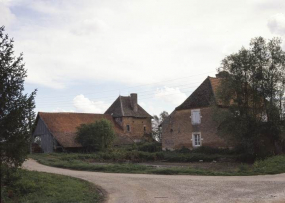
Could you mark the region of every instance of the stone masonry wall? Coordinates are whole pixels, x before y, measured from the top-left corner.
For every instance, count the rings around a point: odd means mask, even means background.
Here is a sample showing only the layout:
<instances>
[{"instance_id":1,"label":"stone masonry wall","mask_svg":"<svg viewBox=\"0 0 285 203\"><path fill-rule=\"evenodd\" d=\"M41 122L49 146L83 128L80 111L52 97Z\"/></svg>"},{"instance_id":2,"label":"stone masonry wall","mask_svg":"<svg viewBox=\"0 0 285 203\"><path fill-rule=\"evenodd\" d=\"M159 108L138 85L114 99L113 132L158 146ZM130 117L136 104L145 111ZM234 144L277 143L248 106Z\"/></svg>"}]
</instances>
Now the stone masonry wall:
<instances>
[{"instance_id":1,"label":"stone masonry wall","mask_svg":"<svg viewBox=\"0 0 285 203\"><path fill-rule=\"evenodd\" d=\"M146 134L150 134L152 130L151 127L151 118L139 118L127 117L123 117L122 120L122 126L124 130L124 133L131 136L132 137L142 137L146 132ZM127 125L130 125L130 132L127 131ZM144 125L146 128L145 132L144 130Z\"/></svg>"},{"instance_id":2,"label":"stone masonry wall","mask_svg":"<svg viewBox=\"0 0 285 203\"><path fill-rule=\"evenodd\" d=\"M162 147L164 150L168 149L170 150L179 149L183 147L183 146L193 150L192 141L192 132L201 132L202 143L201 146L207 146L221 148L228 146L224 140L217 136L217 127L215 123L212 119L212 111L211 107L200 108L201 118L201 123L198 125L192 125L191 118L191 109L174 111L167 120L167 122L163 123L162 130Z\"/></svg>"}]
</instances>

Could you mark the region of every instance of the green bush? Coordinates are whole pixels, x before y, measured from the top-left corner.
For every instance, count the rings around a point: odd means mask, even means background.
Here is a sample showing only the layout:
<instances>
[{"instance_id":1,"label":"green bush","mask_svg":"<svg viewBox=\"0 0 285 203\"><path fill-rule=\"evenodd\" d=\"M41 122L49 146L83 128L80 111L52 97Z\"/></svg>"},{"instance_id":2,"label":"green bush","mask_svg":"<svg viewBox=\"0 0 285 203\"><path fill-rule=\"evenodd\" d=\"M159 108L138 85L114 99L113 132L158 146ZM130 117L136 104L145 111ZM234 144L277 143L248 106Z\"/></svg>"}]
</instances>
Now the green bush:
<instances>
[{"instance_id":1,"label":"green bush","mask_svg":"<svg viewBox=\"0 0 285 203\"><path fill-rule=\"evenodd\" d=\"M80 160L90 162L120 162L124 162L128 161L133 162L140 162L157 161L180 162L197 162L201 160L205 162L210 162L214 160L218 161L221 160L225 161L234 160L238 160L240 159L239 155L216 154L212 154L198 153L192 151L188 153L183 153L170 151L148 152L133 150L134 151L129 151L125 149L120 149L116 148L116 149L107 150L88 154L67 154L61 153L59 157L57 153L48 155L44 158L52 162L56 160L69 161ZM33 157L37 158L37 155L33 155ZM41 157L46 155L40 155Z\"/></svg>"},{"instance_id":2,"label":"green bush","mask_svg":"<svg viewBox=\"0 0 285 203\"><path fill-rule=\"evenodd\" d=\"M260 160L255 162L254 165L254 170L255 172L263 174L268 173L270 174L283 173L285 172L285 155L280 155L278 156L271 157L264 159L266 160Z\"/></svg>"},{"instance_id":3,"label":"green bush","mask_svg":"<svg viewBox=\"0 0 285 203\"><path fill-rule=\"evenodd\" d=\"M227 148L215 148L207 146L203 146L196 148L192 151L195 153L213 154L232 154L237 153L233 150L231 150Z\"/></svg>"},{"instance_id":4,"label":"green bush","mask_svg":"<svg viewBox=\"0 0 285 203\"><path fill-rule=\"evenodd\" d=\"M245 163L253 163L255 160L256 158L257 157L251 154L245 153L241 153L243 154L239 154L235 155L235 161Z\"/></svg>"},{"instance_id":5,"label":"green bush","mask_svg":"<svg viewBox=\"0 0 285 203\"><path fill-rule=\"evenodd\" d=\"M202 160L205 162L210 162L214 160L218 160L224 158L232 158L232 156L228 155L212 154L194 153L195 152L188 153L170 152L163 152L163 159L170 162L197 162L201 160Z\"/></svg>"},{"instance_id":6,"label":"green bush","mask_svg":"<svg viewBox=\"0 0 285 203\"><path fill-rule=\"evenodd\" d=\"M158 152L162 151L162 147L161 143L155 142L144 142L146 143L142 143L137 145L137 149L138 151L151 152Z\"/></svg>"},{"instance_id":7,"label":"green bush","mask_svg":"<svg viewBox=\"0 0 285 203\"><path fill-rule=\"evenodd\" d=\"M77 134L76 141L77 141L88 151L97 151L106 149L111 147L114 141L115 137L115 133L113 129L113 126L111 122L105 119L101 119L103 120L97 121L95 123L85 124L81 124L77 129Z\"/></svg>"},{"instance_id":8,"label":"green bush","mask_svg":"<svg viewBox=\"0 0 285 203\"><path fill-rule=\"evenodd\" d=\"M183 146L181 149L177 150L175 150L175 152L182 153L191 153L191 150Z\"/></svg>"}]
</instances>

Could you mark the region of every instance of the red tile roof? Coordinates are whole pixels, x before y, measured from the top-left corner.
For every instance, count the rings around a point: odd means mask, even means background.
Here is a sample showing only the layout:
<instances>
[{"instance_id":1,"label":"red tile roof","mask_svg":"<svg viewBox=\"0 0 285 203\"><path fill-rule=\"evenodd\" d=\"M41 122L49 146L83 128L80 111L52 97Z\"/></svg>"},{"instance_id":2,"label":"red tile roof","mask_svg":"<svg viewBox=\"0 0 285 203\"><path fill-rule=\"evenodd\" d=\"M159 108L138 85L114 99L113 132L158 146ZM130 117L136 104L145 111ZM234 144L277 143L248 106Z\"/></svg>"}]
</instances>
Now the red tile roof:
<instances>
[{"instance_id":1,"label":"red tile roof","mask_svg":"<svg viewBox=\"0 0 285 203\"><path fill-rule=\"evenodd\" d=\"M86 124L94 122L102 119L106 119L108 120L113 124L115 133L118 135L123 135L123 129L116 123L111 115L101 114L78 113L55 113L39 112L38 117L42 119L51 133L52 133L55 138L59 143L61 145L64 147L82 147L80 144L75 141L76 133L76 128L82 124Z\"/></svg>"}]
</instances>

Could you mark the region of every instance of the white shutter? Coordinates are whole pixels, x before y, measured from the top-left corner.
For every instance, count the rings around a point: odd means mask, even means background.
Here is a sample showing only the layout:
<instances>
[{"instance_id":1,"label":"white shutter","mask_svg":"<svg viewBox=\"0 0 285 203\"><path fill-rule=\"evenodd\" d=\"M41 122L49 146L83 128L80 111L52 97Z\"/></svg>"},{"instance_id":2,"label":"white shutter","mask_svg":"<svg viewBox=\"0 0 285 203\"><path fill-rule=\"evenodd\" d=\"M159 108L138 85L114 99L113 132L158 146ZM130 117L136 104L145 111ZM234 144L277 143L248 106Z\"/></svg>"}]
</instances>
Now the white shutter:
<instances>
[{"instance_id":1,"label":"white shutter","mask_svg":"<svg viewBox=\"0 0 285 203\"><path fill-rule=\"evenodd\" d=\"M200 109L195 109L197 110L191 110L191 116L192 124L200 124L201 122L200 113Z\"/></svg>"}]
</instances>

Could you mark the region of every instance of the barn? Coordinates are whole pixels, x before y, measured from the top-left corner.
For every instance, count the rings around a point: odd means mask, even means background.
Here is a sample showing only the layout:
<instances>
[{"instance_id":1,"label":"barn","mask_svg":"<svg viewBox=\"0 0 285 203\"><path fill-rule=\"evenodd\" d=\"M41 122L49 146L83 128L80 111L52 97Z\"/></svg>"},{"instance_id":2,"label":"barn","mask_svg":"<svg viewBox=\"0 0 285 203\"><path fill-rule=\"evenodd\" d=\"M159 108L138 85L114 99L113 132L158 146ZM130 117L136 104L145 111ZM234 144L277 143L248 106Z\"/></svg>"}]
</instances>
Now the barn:
<instances>
[{"instance_id":1,"label":"barn","mask_svg":"<svg viewBox=\"0 0 285 203\"><path fill-rule=\"evenodd\" d=\"M59 151L75 151L83 147L75 141L76 133L76 128L82 124L86 124L98 121L102 119L107 119L113 124L115 133L116 133L117 137L115 144L129 144L133 143L133 140L124 134L123 128L117 123L111 115L105 114L76 113L57 113L39 112L36 119L36 127L33 133L34 138L38 137L40 140L42 151L45 153L49 153Z\"/></svg>"}]
</instances>

